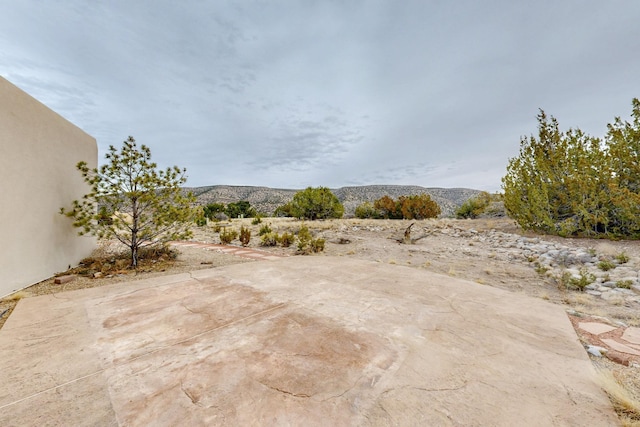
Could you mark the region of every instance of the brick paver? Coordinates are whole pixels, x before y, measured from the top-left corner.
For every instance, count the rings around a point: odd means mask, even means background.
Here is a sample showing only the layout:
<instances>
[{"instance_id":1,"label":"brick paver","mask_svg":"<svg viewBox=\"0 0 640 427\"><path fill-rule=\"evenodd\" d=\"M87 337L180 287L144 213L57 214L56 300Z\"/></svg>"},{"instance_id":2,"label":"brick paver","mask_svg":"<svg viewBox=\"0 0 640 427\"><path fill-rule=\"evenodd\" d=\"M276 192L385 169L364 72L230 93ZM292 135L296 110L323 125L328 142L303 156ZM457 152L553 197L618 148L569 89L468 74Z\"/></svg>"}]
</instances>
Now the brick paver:
<instances>
[{"instance_id":1,"label":"brick paver","mask_svg":"<svg viewBox=\"0 0 640 427\"><path fill-rule=\"evenodd\" d=\"M189 247L198 248L225 253L249 259L260 260L274 260L284 257L281 255L275 254L265 251L252 248L243 247L228 245L217 244L202 242L180 241L171 242L171 246L182 247Z\"/></svg>"}]
</instances>

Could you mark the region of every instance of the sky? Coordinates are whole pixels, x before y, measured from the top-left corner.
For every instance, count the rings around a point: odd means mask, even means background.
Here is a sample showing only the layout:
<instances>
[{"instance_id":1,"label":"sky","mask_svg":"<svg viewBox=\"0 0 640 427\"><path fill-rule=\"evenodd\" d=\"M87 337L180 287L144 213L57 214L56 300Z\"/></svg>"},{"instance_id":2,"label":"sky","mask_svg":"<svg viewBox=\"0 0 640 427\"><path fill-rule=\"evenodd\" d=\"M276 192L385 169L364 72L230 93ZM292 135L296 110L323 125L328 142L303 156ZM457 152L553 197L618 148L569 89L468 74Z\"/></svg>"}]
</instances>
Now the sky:
<instances>
[{"instance_id":1,"label":"sky","mask_svg":"<svg viewBox=\"0 0 640 427\"><path fill-rule=\"evenodd\" d=\"M129 135L151 148L152 158L162 168L175 165L187 168L188 186L225 185L250 185L280 188L331 187L383 184L460 187L498 192L510 158L518 155L521 137L536 134L539 108L558 119L561 129L578 128L594 136L603 136L614 117L630 118L632 99L640 97L640 0L551 0L527 1L499 0L279 0L265 1L181 0L0 0L0 74L98 140L100 164L110 144L119 147Z\"/></svg>"}]
</instances>

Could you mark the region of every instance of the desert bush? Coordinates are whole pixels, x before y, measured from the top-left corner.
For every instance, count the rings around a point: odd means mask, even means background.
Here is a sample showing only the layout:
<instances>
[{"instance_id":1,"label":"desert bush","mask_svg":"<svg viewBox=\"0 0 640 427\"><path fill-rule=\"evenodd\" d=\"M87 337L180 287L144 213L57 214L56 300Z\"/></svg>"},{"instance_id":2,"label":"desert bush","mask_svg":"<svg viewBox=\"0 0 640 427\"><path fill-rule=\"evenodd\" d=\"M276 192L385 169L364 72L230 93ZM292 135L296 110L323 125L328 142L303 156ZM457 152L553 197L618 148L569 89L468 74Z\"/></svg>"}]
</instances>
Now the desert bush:
<instances>
[{"instance_id":1,"label":"desert bush","mask_svg":"<svg viewBox=\"0 0 640 427\"><path fill-rule=\"evenodd\" d=\"M259 228L259 236L264 236L262 235L268 234L272 232L272 230L269 224L265 224Z\"/></svg>"},{"instance_id":2,"label":"desert bush","mask_svg":"<svg viewBox=\"0 0 640 427\"><path fill-rule=\"evenodd\" d=\"M261 240L260 245L263 246L267 247L272 246L277 246L278 242L279 242L280 238L277 233L270 232L261 235Z\"/></svg>"},{"instance_id":3,"label":"desert bush","mask_svg":"<svg viewBox=\"0 0 640 427\"><path fill-rule=\"evenodd\" d=\"M357 206L354 213L355 217L362 219L377 219L381 218L381 215L371 202L365 202L358 206Z\"/></svg>"},{"instance_id":4,"label":"desert bush","mask_svg":"<svg viewBox=\"0 0 640 427\"><path fill-rule=\"evenodd\" d=\"M233 229L227 230L228 229L223 229L220 233L219 235L220 239L223 244L228 244L238 237L238 233L237 231Z\"/></svg>"},{"instance_id":5,"label":"desert bush","mask_svg":"<svg viewBox=\"0 0 640 427\"><path fill-rule=\"evenodd\" d=\"M298 242L297 249L302 252L306 251L312 239L312 236L307 226L303 224L298 231L297 236Z\"/></svg>"},{"instance_id":6,"label":"desert bush","mask_svg":"<svg viewBox=\"0 0 640 427\"><path fill-rule=\"evenodd\" d=\"M291 246L294 242L295 241L295 237L292 233L286 232L281 235L279 240L282 247L287 247Z\"/></svg>"},{"instance_id":7,"label":"desert bush","mask_svg":"<svg viewBox=\"0 0 640 427\"><path fill-rule=\"evenodd\" d=\"M304 254L315 253L323 251L325 246L325 240L321 238L314 238L306 225L302 225L297 234L298 243L297 247L298 251Z\"/></svg>"},{"instance_id":8,"label":"desert bush","mask_svg":"<svg viewBox=\"0 0 640 427\"><path fill-rule=\"evenodd\" d=\"M487 209L490 204L492 199L490 194L486 192L482 192L474 197L467 200L457 209L455 213L457 218L462 219L470 218L472 219L476 218L483 213Z\"/></svg>"},{"instance_id":9,"label":"desert bush","mask_svg":"<svg viewBox=\"0 0 640 427\"><path fill-rule=\"evenodd\" d=\"M626 289L631 289L633 282L630 280L621 280L616 282L616 287Z\"/></svg>"},{"instance_id":10,"label":"desert bush","mask_svg":"<svg viewBox=\"0 0 640 427\"><path fill-rule=\"evenodd\" d=\"M138 254L139 259L148 260L153 260L166 259L175 260L178 255L178 251L171 247L168 243L164 243L164 244L156 246L152 246L141 248Z\"/></svg>"},{"instance_id":11,"label":"desert bush","mask_svg":"<svg viewBox=\"0 0 640 427\"><path fill-rule=\"evenodd\" d=\"M399 205L394 199L389 196L384 196L374 202L374 207L379 213L381 218L388 219L402 219L402 213Z\"/></svg>"},{"instance_id":12,"label":"desert bush","mask_svg":"<svg viewBox=\"0 0 640 427\"><path fill-rule=\"evenodd\" d=\"M325 240L321 238L311 239L309 246L311 251L315 253L323 251L325 246Z\"/></svg>"},{"instance_id":13,"label":"desert bush","mask_svg":"<svg viewBox=\"0 0 640 427\"><path fill-rule=\"evenodd\" d=\"M583 291L587 286L595 281L596 277L585 269L580 269L580 273L578 278L574 277L570 277L567 283L568 287L576 289Z\"/></svg>"},{"instance_id":14,"label":"desert bush","mask_svg":"<svg viewBox=\"0 0 640 427\"><path fill-rule=\"evenodd\" d=\"M308 187L307 189L297 192L290 203L288 209L291 216L302 219L315 220L319 219L342 218L345 209L336 196L327 187L320 187L316 188Z\"/></svg>"},{"instance_id":15,"label":"desert bush","mask_svg":"<svg viewBox=\"0 0 640 427\"><path fill-rule=\"evenodd\" d=\"M260 215L256 215L258 216L255 216L251 223L253 225L258 225L262 223L262 216Z\"/></svg>"},{"instance_id":16,"label":"desert bush","mask_svg":"<svg viewBox=\"0 0 640 427\"><path fill-rule=\"evenodd\" d=\"M407 196L400 196L398 200L403 219L414 219L418 220L430 218L436 218L441 212L439 205L434 201L431 198L428 194L424 194Z\"/></svg>"},{"instance_id":17,"label":"desert bush","mask_svg":"<svg viewBox=\"0 0 640 427\"><path fill-rule=\"evenodd\" d=\"M609 260L606 260L606 259L599 262L598 262L597 266L600 270L604 271L608 271L615 268L616 266L614 263Z\"/></svg>"},{"instance_id":18,"label":"desert bush","mask_svg":"<svg viewBox=\"0 0 640 427\"><path fill-rule=\"evenodd\" d=\"M246 246L249 244L251 237L251 232L247 227L243 226L241 226L240 230L239 239L242 245L242 246Z\"/></svg>"},{"instance_id":19,"label":"desert bush","mask_svg":"<svg viewBox=\"0 0 640 427\"><path fill-rule=\"evenodd\" d=\"M374 202L373 207L378 218L391 219L419 219L434 218L441 214L441 210L438 204L427 194L424 193L419 195L401 196L396 200L388 196L384 196Z\"/></svg>"},{"instance_id":20,"label":"desert bush","mask_svg":"<svg viewBox=\"0 0 640 427\"><path fill-rule=\"evenodd\" d=\"M615 258L620 264L624 264L628 262L630 259L628 255L624 252L621 252L615 256Z\"/></svg>"}]
</instances>

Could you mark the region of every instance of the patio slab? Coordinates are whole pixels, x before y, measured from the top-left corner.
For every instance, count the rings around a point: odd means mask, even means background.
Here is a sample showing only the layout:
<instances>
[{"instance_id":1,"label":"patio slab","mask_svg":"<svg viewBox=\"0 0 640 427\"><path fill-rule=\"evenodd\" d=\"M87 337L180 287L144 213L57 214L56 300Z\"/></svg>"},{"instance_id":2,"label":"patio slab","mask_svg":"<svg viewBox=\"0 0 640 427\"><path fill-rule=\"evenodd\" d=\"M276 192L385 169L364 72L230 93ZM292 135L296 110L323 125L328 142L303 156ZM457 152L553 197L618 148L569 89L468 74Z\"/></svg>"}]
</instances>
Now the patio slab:
<instances>
[{"instance_id":1,"label":"patio slab","mask_svg":"<svg viewBox=\"0 0 640 427\"><path fill-rule=\"evenodd\" d=\"M318 256L285 258L264 262L257 262L21 300L0 334L0 425L363 425L616 425L618 421L605 394L596 385L592 366L562 308L540 300L417 269L343 258Z\"/></svg>"}]
</instances>

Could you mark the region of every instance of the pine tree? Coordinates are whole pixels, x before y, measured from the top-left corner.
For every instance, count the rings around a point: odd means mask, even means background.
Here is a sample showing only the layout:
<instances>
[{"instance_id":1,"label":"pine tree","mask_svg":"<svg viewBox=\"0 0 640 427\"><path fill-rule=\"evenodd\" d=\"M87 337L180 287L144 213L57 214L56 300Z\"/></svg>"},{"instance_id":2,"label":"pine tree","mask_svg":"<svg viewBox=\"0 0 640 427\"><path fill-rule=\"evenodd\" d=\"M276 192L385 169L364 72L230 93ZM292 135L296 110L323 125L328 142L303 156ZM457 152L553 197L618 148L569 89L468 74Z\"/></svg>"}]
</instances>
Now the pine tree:
<instances>
[{"instance_id":1,"label":"pine tree","mask_svg":"<svg viewBox=\"0 0 640 427\"><path fill-rule=\"evenodd\" d=\"M101 238L114 238L129 248L131 255L131 267L136 268L138 264L138 253L141 248L165 243L172 240L188 238L191 234L189 227L196 215L195 198L190 194L184 194L180 186L186 182L186 169L181 169L176 166L158 171L156 163L151 162L151 150L143 144L138 148L133 137L128 137L119 152L114 146L110 146L106 158L108 163L99 168L89 169L86 162L79 162L76 167L89 185L90 191L81 201L75 200L70 211L62 207L61 212L74 220L73 225L80 228L79 235L91 234Z\"/></svg>"}]
</instances>

